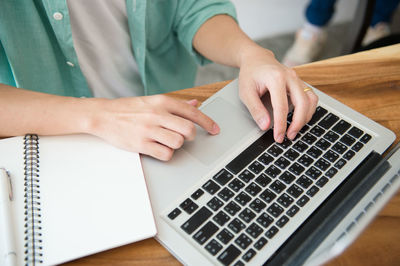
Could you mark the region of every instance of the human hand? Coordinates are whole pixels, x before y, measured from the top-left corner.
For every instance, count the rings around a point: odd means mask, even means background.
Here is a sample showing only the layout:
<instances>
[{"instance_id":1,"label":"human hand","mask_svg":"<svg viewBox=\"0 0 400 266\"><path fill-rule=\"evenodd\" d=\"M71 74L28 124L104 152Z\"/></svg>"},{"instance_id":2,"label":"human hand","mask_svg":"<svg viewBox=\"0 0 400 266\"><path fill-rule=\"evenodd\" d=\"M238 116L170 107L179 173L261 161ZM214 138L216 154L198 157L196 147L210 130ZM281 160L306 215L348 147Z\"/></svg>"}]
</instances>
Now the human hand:
<instances>
[{"instance_id":1,"label":"human hand","mask_svg":"<svg viewBox=\"0 0 400 266\"><path fill-rule=\"evenodd\" d=\"M218 134L220 129L214 121L196 108L197 101L193 100L184 102L162 95L140 97L122 98L110 100L108 99L93 99L96 106L91 123L89 133L100 137L112 144L118 147L128 150L145 154L164 161L171 159L174 151L182 146L185 140L194 140L196 132L195 125L196 123L211 134Z\"/></svg>"},{"instance_id":2,"label":"human hand","mask_svg":"<svg viewBox=\"0 0 400 266\"><path fill-rule=\"evenodd\" d=\"M288 95L294 106L294 110L292 122L287 130L286 134L289 139L294 139L297 134L300 130L312 117L317 105L318 99L317 95L311 90L305 91L306 85L298 77L295 71L279 63L270 51L256 48L247 52L240 67L239 80L239 94L242 101L246 106L261 130L266 130L270 126L271 120L270 115L261 100L262 96L269 92L271 97L274 119L274 140L281 143L284 139L287 122L287 115L289 110Z\"/></svg>"}]
</instances>

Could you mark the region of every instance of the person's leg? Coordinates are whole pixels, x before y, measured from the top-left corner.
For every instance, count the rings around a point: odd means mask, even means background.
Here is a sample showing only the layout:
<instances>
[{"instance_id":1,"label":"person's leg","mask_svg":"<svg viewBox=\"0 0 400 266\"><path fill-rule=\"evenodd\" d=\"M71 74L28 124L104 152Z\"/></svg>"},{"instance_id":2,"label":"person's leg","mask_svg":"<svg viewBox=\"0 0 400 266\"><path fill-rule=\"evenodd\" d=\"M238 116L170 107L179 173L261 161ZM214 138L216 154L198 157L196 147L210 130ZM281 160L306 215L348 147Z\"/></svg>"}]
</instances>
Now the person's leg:
<instances>
[{"instance_id":1,"label":"person's leg","mask_svg":"<svg viewBox=\"0 0 400 266\"><path fill-rule=\"evenodd\" d=\"M391 21L394 12L399 4L400 0L376 0L374 11L371 23L369 28L363 40L362 45L366 46L367 45L377 40L387 36L390 34L390 29L389 25Z\"/></svg>"},{"instance_id":2,"label":"person's leg","mask_svg":"<svg viewBox=\"0 0 400 266\"><path fill-rule=\"evenodd\" d=\"M321 27L325 26L330 20L332 17L334 13L336 0L313 0L311 1L310 1L306 9L305 14L307 20L310 24L315 25Z\"/></svg>"},{"instance_id":3,"label":"person's leg","mask_svg":"<svg viewBox=\"0 0 400 266\"><path fill-rule=\"evenodd\" d=\"M305 12L306 22L301 29L298 30L295 37L295 42L287 52L283 60L283 64L291 67L296 65L305 64L314 61L319 55L325 45L327 36L324 27L330 20L333 15L336 0L311 0L307 6Z\"/></svg>"}]
</instances>

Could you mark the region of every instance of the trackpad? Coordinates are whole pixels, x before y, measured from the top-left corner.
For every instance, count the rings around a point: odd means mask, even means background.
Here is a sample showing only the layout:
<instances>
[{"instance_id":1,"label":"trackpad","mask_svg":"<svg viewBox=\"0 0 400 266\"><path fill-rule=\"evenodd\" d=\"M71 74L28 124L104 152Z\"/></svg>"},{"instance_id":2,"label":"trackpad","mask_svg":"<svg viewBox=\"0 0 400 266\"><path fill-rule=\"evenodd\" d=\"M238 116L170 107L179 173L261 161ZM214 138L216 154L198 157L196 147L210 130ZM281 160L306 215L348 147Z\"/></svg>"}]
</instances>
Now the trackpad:
<instances>
[{"instance_id":1,"label":"trackpad","mask_svg":"<svg viewBox=\"0 0 400 266\"><path fill-rule=\"evenodd\" d=\"M202 108L202 111L216 121L220 128L220 132L218 135L212 136L203 129L197 126L196 125L197 133L195 140L190 142L186 142L182 148L204 164L209 165L216 161L220 157L248 134L258 129L254 121L244 112L230 103L219 97L218 97Z\"/></svg>"}]
</instances>

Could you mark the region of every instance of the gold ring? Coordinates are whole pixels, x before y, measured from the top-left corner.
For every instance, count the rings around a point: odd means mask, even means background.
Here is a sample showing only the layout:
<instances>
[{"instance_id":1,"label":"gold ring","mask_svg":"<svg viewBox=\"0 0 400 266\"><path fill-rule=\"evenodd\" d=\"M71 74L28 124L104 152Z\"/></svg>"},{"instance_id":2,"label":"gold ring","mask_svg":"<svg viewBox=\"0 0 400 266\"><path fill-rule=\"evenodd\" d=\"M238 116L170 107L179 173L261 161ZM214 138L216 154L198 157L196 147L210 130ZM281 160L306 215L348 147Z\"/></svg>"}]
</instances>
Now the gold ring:
<instances>
[{"instance_id":1,"label":"gold ring","mask_svg":"<svg viewBox=\"0 0 400 266\"><path fill-rule=\"evenodd\" d=\"M307 87L303 90L304 92L311 91L312 91L312 88L308 87Z\"/></svg>"}]
</instances>

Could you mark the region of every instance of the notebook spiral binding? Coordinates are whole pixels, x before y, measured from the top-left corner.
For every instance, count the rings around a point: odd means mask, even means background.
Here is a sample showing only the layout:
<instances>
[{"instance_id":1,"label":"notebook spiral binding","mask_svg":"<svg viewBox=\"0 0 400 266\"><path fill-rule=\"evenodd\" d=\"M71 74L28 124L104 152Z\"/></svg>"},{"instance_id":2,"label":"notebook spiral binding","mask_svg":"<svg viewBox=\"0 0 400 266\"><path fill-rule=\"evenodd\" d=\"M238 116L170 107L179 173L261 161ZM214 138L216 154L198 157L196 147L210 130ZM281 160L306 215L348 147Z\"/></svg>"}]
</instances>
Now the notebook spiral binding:
<instances>
[{"instance_id":1,"label":"notebook spiral binding","mask_svg":"<svg viewBox=\"0 0 400 266\"><path fill-rule=\"evenodd\" d=\"M24 258L26 265L34 265L43 263L41 223L40 189L39 178L39 137L33 134L29 134L24 136L24 182L25 226L25 247L24 245L25 251Z\"/></svg>"}]
</instances>

